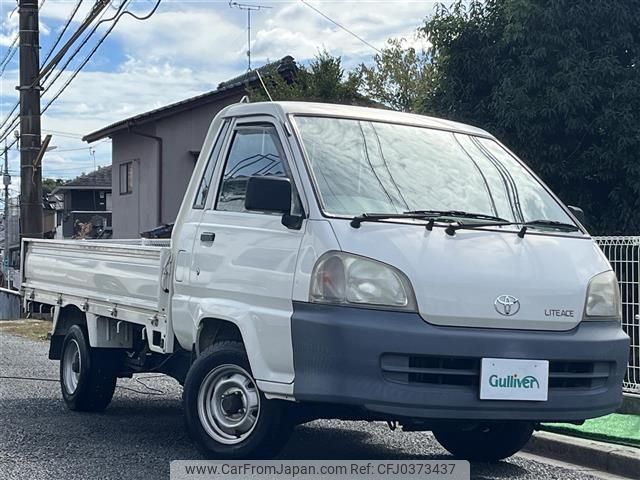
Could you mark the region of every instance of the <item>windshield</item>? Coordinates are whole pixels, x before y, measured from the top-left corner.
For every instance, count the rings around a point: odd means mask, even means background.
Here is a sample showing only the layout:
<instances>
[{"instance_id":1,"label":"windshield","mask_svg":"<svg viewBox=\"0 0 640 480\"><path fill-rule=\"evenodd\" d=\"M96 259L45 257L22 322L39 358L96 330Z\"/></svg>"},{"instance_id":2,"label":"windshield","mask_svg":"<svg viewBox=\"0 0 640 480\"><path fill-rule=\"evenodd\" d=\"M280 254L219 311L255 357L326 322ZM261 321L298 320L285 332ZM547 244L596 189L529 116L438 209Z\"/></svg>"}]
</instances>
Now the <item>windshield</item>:
<instances>
[{"instance_id":1,"label":"windshield","mask_svg":"<svg viewBox=\"0 0 640 480\"><path fill-rule=\"evenodd\" d=\"M557 202L533 176L507 151L493 140L465 134L412 126L348 119L297 116L296 121L304 145L323 209L326 214L338 216L354 216L369 212L384 214L423 210L451 210L471 212L499 217L514 222L525 222L544 219L573 224L574 223Z\"/></svg>"}]
</instances>

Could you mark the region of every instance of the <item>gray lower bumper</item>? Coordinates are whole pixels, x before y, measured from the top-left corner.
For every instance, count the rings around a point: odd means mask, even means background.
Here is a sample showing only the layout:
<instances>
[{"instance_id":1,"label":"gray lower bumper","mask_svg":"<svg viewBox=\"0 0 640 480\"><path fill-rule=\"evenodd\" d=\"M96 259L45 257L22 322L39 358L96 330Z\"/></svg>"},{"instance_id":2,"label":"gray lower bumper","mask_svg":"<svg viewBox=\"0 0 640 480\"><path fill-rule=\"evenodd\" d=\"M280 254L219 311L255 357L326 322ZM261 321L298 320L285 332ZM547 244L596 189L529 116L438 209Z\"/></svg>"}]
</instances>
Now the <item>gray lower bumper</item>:
<instances>
[{"instance_id":1,"label":"gray lower bumper","mask_svg":"<svg viewBox=\"0 0 640 480\"><path fill-rule=\"evenodd\" d=\"M579 420L600 416L614 411L622 401L622 383L628 358L629 339L615 322L583 322L573 330L564 332L524 331L434 326L424 322L418 314L320 305L297 302L294 306L292 325L295 375L294 394L297 400L359 406L371 412L393 417L412 417L436 419L511 419L545 421ZM547 402L480 400L477 379L472 376L482 357L550 360L553 373ZM389 362L396 365L406 365L407 373L387 372L384 365Z\"/></svg>"}]
</instances>

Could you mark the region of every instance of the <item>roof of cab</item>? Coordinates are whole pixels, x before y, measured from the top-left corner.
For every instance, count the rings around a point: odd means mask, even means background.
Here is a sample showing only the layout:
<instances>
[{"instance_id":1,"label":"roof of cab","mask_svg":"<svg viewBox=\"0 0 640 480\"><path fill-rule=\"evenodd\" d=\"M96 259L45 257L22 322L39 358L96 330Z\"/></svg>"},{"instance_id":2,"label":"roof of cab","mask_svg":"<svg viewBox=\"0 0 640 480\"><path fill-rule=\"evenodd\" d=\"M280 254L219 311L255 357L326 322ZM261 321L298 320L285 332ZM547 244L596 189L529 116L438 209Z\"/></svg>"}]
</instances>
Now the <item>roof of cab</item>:
<instances>
[{"instance_id":1,"label":"roof of cab","mask_svg":"<svg viewBox=\"0 0 640 480\"><path fill-rule=\"evenodd\" d=\"M238 103L228 106L222 111L222 116L231 117L265 114L273 116L284 121L288 114L297 115L323 116L345 118L410 125L452 131L486 137L493 137L491 134L479 128L461 123L433 117L394 111L385 109L323 103L303 102L279 102Z\"/></svg>"}]
</instances>

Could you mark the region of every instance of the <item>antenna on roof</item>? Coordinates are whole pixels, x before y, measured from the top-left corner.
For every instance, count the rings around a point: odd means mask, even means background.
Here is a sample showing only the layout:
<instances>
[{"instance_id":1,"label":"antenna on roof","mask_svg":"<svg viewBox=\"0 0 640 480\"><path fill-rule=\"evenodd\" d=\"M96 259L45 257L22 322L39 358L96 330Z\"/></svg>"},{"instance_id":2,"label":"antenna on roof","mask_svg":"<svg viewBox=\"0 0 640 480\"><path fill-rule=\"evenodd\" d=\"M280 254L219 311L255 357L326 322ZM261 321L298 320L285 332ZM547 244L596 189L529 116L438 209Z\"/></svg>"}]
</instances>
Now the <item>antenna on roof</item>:
<instances>
[{"instance_id":1,"label":"antenna on roof","mask_svg":"<svg viewBox=\"0 0 640 480\"><path fill-rule=\"evenodd\" d=\"M229 1L229 8L237 8L240 10L245 10L247 13L247 47L248 67L248 71L251 71L251 12L266 9L271 9L272 7L264 5L247 4L241 3L234 1Z\"/></svg>"},{"instance_id":2,"label":"antenna on roof","mask_svg":"<svg viewBox=\"0 0 640 480\"><path fill-rule=\"evenodd\" d=\"M270 94L263 80L259 71L260 70L255 70L256 73L258 78L268 97L271 102L273 102L272 96Z\"/></svg>"}]
</instances>

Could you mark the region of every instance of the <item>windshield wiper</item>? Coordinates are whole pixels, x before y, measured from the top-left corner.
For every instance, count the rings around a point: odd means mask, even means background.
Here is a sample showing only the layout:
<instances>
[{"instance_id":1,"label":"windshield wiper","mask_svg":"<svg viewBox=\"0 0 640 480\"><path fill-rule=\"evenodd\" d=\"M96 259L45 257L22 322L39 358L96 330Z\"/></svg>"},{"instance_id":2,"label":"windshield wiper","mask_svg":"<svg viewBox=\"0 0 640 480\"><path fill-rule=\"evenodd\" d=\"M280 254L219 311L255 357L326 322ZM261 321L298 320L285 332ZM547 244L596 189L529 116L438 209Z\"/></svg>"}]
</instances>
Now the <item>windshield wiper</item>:
<instances>
[{"instance_id":1,"label":"windshield wiper","mask_svg":"<svg viewBox=\"0 0 640 480\"><path fill-rule=\"evenodd\" d=\"M475 223L449 222L445 229L446 233L451 236L455 235L456 230L463 229L473 229L487 227L497 227L517 225L521 227L517 233L520 238L524 238L528 227L554 228L563 231L572 232L581 230L576 225L548 219L538 219L526 222L514 222L495 216L484 214L453 210L416 210L397 214L367 213L354 217L349 224L354 228L359 228L362 222L375 222L388 219L412 219L429 220L426 226L427 230L432 230L436 220L445 217L458 217L468 219L476 219L487 220L487 222Z\"/></svg>"},{"instance_id":2,"label":"windshield wiper","mask_svg":"<svg viewBox=\"0 0 640 480\"><path fill-rule=\"evenodd\" d=\"M576 225L558 221L545 219L538 219L526 222L522 225L534 227L542 227L555 228L559 230L568 231L579 231L580 229Z\"/></svg>"},{"instance_id":3,"label":"windshield wiper","mask_svg":"<svg viewBox=\"0 0 640 480\"><path fill-rule=\"evenodd\" d=\"M364 213L360 215L353 217L350 223L351 227L355 228L359 228L362 222L377 222L381 220L392 219L420 219L431 218L431 216L420 213L408 212L403 213L391 213L387 214L381 213Z\"/></svg>"},{"instance_id":4,"label":"windshield wiper","mask_svg":"<svg viewBox=\"0 0 640 480\"><path fill-rule=\"evenodd\" d=\"M483 223L475 223L469 224L457 222L456 224L448 225L445 230L446 233L451 236L455 235L455 231L459 229L472 229L486 227L491 227L515 225L522 226L517 233L520 238L524 237L527 231L528 227L532 227L555 228L564 231L571 232L581 230L577 226L570 224L553 220L541 219L531 221L525 222L513 222L507 221L503 222Z\"/></svg>"},{"instance_id":5,"label":"windshield wiper","mask_svg":"<svg viewBox=\"0 0 640 480\"><path fill-rule=\"evenodd\" d=\"M454 210L416 210L414 211L408 211L401 213L391 213L387 214L381 213L364 213L358 216L353 217L350 224L353 228L359 228L362 222L375 222L390 219L413 219L430 220L428 227L429 231L433 228L434 220L445 217L454 217L484 220L496 222L500 222L500 224L509 224L508 220L495 216L470 212Z\"/></svg>"},{"instance_id":6,"label":"windshield wiper","mask_svg":"<svg viewBox=\"0 0 640 480\"><path fill-rule=\"evenodd\" d=\"M406 214L421 214L428 218L433 217L454 217L478 219L489 220L499 222L509 223L509 220L496 216L478 213L454 210L416 210L404 212Z\"/></svg>"}]
</instances>

